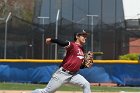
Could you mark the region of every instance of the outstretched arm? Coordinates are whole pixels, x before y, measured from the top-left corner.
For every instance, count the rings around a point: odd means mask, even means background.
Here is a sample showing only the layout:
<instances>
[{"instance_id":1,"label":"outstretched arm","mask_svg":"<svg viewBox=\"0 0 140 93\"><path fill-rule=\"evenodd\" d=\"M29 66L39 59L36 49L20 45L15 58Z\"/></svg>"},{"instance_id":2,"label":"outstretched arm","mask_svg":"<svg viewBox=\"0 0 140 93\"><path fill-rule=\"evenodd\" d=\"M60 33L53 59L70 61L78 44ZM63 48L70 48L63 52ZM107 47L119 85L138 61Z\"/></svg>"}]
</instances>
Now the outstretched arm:
<instances>
[{"instance_id":1,"label":"outstretched arm","mask_svg":"<svg viewBox=\"0 0 140 93\"><path fill-rule=\"evenodd\" d=\"M62 41L58 39L47 38L46 41L47 44L54 43L56 43L61 46L64 47L69 45L69 42L67 41Z\"/></svg>"}]
</instances>

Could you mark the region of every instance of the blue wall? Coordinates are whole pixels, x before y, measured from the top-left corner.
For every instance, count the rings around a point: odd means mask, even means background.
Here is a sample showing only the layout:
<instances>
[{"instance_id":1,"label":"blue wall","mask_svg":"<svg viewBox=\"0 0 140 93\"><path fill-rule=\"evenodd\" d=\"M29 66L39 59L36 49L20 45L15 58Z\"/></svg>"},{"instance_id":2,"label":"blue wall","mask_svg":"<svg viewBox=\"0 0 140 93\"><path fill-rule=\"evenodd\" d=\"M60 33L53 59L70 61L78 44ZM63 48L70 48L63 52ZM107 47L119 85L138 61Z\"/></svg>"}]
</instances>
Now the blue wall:
<instances>
[{"instance_id":1,"label":"blue wall","mask_svg":"<svg viewBox=\"0 0 140 93\"><path fill-rule=\"evenodd\" d=\"M89 68L83 69L82 69L78 72L81 74L90 82L92 83L95 82L101 83L106 82L111 82L123 85L140 85L140 64L95 64L92 68L88 69ZM51 76L56 70L59 66L59 64L53 63L32 63L28 62L18 63L19 62L15 63L6 62L8 63L3 62L1 63L0 64L0 81L3 82L3 81L8 82L23 82L40 83L46 83L50 80Z\"/></svg>"}]
</instances>

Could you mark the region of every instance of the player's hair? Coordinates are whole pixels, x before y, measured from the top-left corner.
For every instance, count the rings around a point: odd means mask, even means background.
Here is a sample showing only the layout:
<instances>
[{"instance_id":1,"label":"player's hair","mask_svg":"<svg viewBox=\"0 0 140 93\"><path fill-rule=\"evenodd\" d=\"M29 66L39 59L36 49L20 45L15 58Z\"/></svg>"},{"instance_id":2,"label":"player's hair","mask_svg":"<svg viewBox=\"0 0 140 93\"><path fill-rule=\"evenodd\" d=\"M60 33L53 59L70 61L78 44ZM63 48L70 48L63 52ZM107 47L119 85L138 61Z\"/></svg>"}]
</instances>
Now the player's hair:
<instances>
[{"instance_id":1,"label":"player's hair","mask_svg":"<svg viewBox=\"0 0 140 93\"><path fill-rule=\"evenodd\" d=\"M76 38L76 37L74 37L74 41L78 40Z\"/></svg>"},{"instance_id":2,"label":"player's hair","mask_svg":"<svg viewBox=\"0 0 140 93\"><path fill-rule=\"evenodd\" d=\"M78 40L77 39L76 36L84 35L88 35L87 31L86 33L85 30L81 31L83 32L75 32L74 35L74 41Z\"/></svg>"},{"instance_id":3,"label":"player's hair","mask_svg":"<svg viewBox=\"0 0 140 93\"><path fill-rule=\"evenodd\" d=\"M77 40L76 35L77 37L77 33L74 33L74 41L76 41Z\"/></svg>"}]
</instances>

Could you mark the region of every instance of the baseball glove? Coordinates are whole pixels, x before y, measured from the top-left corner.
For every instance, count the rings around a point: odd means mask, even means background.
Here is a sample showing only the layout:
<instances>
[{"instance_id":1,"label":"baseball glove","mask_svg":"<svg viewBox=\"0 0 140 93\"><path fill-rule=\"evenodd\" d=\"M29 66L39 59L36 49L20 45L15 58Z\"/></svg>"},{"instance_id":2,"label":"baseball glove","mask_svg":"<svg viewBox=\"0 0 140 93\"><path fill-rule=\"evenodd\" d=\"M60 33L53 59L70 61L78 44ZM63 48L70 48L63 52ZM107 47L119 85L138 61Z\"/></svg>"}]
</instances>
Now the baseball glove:
<instances>
[{"instance_id":1,"label":"baseball glove","mask_svg":"<svg viewBox=\"0 0 140 93\"><path fill-rule=\"evenodd\" d=\"M93 64L93 52L89 51L86 53L85 52L83 64L82 65L87 68L91 67Z\"/></svg>"}]
</instances>

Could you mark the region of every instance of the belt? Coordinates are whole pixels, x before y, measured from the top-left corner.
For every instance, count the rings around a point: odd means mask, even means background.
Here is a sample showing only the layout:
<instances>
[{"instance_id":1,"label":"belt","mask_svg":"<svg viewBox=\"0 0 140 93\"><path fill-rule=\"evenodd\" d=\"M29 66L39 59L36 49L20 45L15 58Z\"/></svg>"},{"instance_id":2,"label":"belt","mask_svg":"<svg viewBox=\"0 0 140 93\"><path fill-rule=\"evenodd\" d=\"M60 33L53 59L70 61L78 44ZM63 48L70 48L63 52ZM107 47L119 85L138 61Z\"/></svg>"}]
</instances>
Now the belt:
<instances>
[{"instance_id":1,"label":"belt","mask_svg":"<svg viewBox=\"0 0 140 93\"><path fill-rule=\"evenodd\" d=\"M63 71L71 75L73 75L77 73L78 72L71 71L65 70L67 69L62 68L62 72Z\"/></svg>"}]
</instances>

